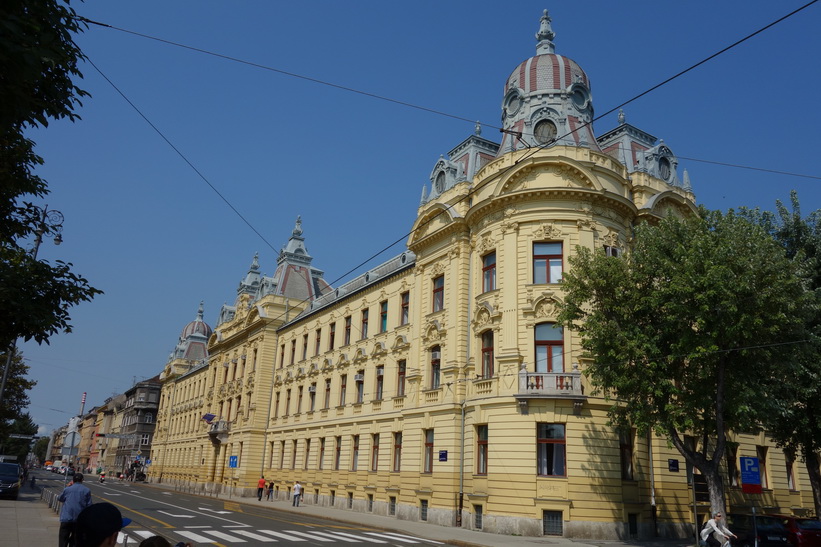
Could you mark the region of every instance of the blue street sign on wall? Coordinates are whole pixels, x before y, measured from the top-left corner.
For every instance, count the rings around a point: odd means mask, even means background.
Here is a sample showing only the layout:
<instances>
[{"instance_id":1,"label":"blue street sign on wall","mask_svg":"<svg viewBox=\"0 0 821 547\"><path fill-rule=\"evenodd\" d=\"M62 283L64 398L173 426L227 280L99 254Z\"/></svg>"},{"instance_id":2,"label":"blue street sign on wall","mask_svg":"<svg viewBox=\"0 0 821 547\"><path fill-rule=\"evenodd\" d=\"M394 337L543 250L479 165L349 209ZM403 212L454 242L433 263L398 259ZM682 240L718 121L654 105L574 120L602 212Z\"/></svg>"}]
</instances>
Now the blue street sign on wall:
<instances>
[{"instance_id":1,"label":"blue street sign on wall","mask_svg":"<svg viewBox=\"0 0 821 547\"><path fill-rule=\"evenodd\" d=\"M448 461L448 451L446 450L440 450L439 453L439 460L440 462L444 462Z\"/></svg>"},{"instance_id":2,"label":"blue street sign on wall","mask_svg":"<svg viewBox=\"0 0 821 547\"><path fill-rule=\"evenodd\" d=\"M762 493L759 462L758 458L752 457L741 457L740 460L742 487L742 491L745 493Z\"/></svg>"},{"instance_id":3,"label":"blue street sign on wall","mask_svg":"<svg viewBox=\"0 0 821 547\"><path fill-rule=\"evenodd\" d=\"M238 466L238 456L230 456L229 459L229 468L237 468Z\"/></svg>"}]
</instances>

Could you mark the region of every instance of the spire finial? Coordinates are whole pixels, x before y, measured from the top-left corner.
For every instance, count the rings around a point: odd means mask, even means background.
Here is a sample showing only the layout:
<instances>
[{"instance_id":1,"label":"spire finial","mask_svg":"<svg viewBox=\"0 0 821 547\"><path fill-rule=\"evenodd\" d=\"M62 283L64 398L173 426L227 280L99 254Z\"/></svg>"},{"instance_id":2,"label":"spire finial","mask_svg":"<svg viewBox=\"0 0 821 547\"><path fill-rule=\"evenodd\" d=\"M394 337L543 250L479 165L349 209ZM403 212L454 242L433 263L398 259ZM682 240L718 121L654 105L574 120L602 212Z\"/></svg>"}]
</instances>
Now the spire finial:
<instances>
[{"instance_id":1,"label":"spire finial","mask_svg":"<svg viewBox=\"0 0 821 547\"><path fill-rule=\"evenodd\" d=\"M302 235L301 220L301 216L298 216L295 225L295 227L292 233L293 236L298 237Z\"/></svg>"},{"instance_id":2,"label":"spire finial","mask_svg":"<svg viewBox=\"0 0 821 547\"><path fill-rule=\"evenodd\" d=\"M474 132L475 135L481 135L482 130L480 122L477 120L475 125Z\"/></svg>"},{"instance_id":3,"label":"spire finial","mask_svg":"<svg viewBox=\"0 0 821 547\"><path fill-rule=\"evenodd\" d=\"M204 301L201 301L199 305L197 316L197 321L202 322L203 322L204 308Z\"/></svg>"},{"instance_id":4,"label":"spire finial","mask_svg":"<svg viewBox=\"0 0 821 547\"><path fill-rule=\"evenodd\" d=\"M259 254L260 253L256 252L253 258L252 263L250 269L255 271L259 269Z\"/></svg>"},{"instance_id":5,"label":"spire finial","mask_svg":"<svg viewBox=\"0 0 821 547\"><path fill-rule=\"evenodd\" d=\"M619 109L618 118L618 122L620 125L625 123L626 119L623 109Z\"/></svg>"},{"instance_id":6,"label":"spire finial","mask_svg":"<svg viewBox=\"0 0 821 547\"><path fill-rule=\"evenodd\" d=\"M547 10L545 9L541 18L539 31L535 36L538 42L537 47L537 54L550 54L554 53L555 47L552 41L555 37L555 35L550 24L552 20L549 15Z\"/></svg>"}]
</instances>

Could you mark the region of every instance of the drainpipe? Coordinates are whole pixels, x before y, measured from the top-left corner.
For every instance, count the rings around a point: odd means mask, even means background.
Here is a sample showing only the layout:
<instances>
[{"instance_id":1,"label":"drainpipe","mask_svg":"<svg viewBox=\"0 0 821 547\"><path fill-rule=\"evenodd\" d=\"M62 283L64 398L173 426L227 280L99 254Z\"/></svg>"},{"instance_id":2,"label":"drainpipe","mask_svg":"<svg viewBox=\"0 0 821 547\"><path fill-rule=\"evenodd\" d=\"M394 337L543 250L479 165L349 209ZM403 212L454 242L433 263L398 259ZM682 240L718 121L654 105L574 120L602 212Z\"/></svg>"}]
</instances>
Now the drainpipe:
<instances>
[{"instance_id":1,"label":"drainpipe","mask_svg":"<svg viewBox=\"0 0 821 547\"><path fill-rule=\"evenodd\" d=\"M462 514L464 506L464 475L465 463L464 459L465 449L466 396L466 394L461 403L460 459L459 482L458 507L456 518L456 527L462 527ZM465 355L466 353L465 365L469 364L471 343L471 333L470 322L472 302L472 288L473 284L472 275L472 257L468 252L468 291L466 337L467 341ZM467 390L467 384L468 376L466 371L464 378L465 384L465 395Z\"/></svg>"},{"instance_id":2,"label":"drainpipe","mask_svg":"<svg viewBox=\"0 0 821 547\"><path fill-rule=\"evenodd\" d=\"M658 536L657 510L655 494L654 465L653 459L652 438L652 430L648 430L648 455L649 461L650 483L651 509L651 513L653 524L654 537Z\"/></svg>"}]
</instances>

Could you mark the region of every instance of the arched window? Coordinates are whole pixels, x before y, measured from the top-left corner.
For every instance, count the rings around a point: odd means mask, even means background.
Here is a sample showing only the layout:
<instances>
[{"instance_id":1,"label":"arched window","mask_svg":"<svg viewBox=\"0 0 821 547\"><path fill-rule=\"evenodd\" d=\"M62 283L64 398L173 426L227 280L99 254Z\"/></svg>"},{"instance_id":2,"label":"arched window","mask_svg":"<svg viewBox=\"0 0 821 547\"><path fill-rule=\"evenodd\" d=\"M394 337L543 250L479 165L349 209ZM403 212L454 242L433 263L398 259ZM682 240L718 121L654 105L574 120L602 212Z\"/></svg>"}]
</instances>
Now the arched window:
<instances>
[{"instance_id":1,"label":"arched window","mask_svg":"<svg viewBox=\"0 0 821 547\"><path fill-rule=\"evenodd\" d=\"M563 359L563 328L553 323L542 323L535 326L535 347L536 361L535 372L539 373L554 372L564 372Z\"/></svg>"},{"instance_id":2,"label":"arched window","mask_svg":"<svg viewBox=\"0 0 821 547\"><path fill-rule=\"evenodd\" d=\"M481 338L482 342L481 355L481 377L484 379L492 378L494 374L494 339L492 330L488 330L483 333Z\"/></svg>"},{"instance_id":3,"label":"arched window","mask_svg":"<svg viewBox=\"0 0 821 547\"><path fill-rule=\"evenodd\" d=\"M440 379L441 369L441 349L438 345L431 348L430 353L431 357L430 366L431 375L430 380L430 386L432 389L436 389L440 387L441 377Z\"/></svg>"}]
</instances>

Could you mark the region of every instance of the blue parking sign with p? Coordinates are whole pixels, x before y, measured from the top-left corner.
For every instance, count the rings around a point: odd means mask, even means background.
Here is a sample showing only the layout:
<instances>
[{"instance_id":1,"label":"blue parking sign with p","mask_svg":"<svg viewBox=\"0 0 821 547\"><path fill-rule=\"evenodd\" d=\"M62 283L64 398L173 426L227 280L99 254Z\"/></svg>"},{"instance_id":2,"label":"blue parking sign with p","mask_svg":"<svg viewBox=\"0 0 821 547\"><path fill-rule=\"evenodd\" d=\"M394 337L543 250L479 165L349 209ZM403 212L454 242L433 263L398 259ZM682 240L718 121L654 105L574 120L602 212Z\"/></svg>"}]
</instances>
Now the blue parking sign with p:
<instances>
[{"instance_id":1,"label":"blue parking sign with p","mask_svg":"<svg viewBox=\"0 0 821 547\"><path fill-rule=\"evenodd\" d=\"M739 457L742 485L742 491L746 493L761 493L761 481L759 459L755 457Z\"/></svg>"}]
</instances>

